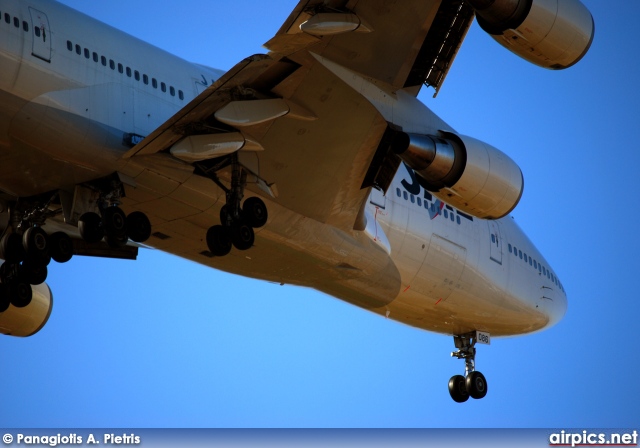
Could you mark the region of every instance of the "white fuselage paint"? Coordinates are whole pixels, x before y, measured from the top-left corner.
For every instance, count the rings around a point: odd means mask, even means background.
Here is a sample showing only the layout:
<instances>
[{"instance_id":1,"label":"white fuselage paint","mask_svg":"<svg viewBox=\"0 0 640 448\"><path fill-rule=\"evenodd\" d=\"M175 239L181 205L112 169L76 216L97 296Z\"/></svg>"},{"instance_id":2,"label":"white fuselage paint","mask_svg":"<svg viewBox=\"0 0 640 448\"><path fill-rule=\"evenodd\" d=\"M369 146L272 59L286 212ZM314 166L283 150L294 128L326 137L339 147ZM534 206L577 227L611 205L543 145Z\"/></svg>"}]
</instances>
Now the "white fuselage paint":
<instances>
[{"instance_id":1,"label":"white fuselage paint","mask_svg":"<svg viewBox=\"0 0 640 448\"><path fill-rule=\"evenodd\" d=\"M567 304L564 290L547 262L511 218L490 221L469 217L437 201L417 185L411 174L402 164L385 197L374 189L366 210L366 231L345 232L292 212L265 198L270 212L270 221L256 236L265 243L251 249L251 263L243 257L198 258L202 236L210 222L195 229L196 218L187 222L177 217L173 243L153 239L149 245L220 269L257 278L312 287L392 319L424 329L447 334L460 334L475 330L487 331L496 336L528 333L552 326L564 316ZM139 138L150 134L224 73L220 71L189 63L51 0L12 1L2 0L0 8L0 189L18 198L69 187L116 172L127 164L121 157L129 148L124 140ZM442 125L442 121L418 101L402 92L382 94L372 85L360 80L351 85L374 105L384 117L409 131L426 132ZM202 192L203 185L214 191L211 182L187 175L186 189L219 206L225 198L221 191ZM319 61L348 83L330 61Z\"/></svg>"}]
</instances>

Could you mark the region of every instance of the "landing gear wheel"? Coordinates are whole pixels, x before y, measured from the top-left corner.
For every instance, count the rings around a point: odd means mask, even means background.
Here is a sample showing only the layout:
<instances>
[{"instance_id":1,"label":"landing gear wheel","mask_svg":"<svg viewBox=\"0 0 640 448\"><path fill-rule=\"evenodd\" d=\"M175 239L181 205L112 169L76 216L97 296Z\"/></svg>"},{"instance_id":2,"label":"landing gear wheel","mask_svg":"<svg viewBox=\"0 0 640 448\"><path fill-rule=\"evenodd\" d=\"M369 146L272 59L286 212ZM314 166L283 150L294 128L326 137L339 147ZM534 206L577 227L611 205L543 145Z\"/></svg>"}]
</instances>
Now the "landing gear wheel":
<instances>
[{"instance_id":1,"label":"landing gear wheel","mask_svg":"<svg viewBox=\"0 0 640 448\"><path fill-rule=\"evenodd\" d=\"M252 227L247 224L243 222L239 222L234 225L231 229L231 239L233 246L240 250L247 250L253 246L255 238L255 235Z\"/></svg>"},{"instance_id":2,"label":"landing gear wheel","mask_svg":"<svg viewBox=\"0 0 640 448\"><path fill-rule=\"evenodd\" d=\"M103 239L104 235L104 230L102 226L102 219L97 213L91 212L84 213L79 219L78 227L81 237L88 243L97 243Z\"/></svg>"},{"instance_id":3,"label":"landing gear wheel","mask_svg":"<svg viewBox=\"0 0 640 448\"><path fill-rule=\"evenodd\" d=\"M10 301L6 285L4 284L0 284L0 313L2 313L7 310L11 302Z\"/></svg>"},{"instance_id":4,"label":"landing gear wheel","mask_svg":"<svg viewBox=\"0 0 640 448\"><path fill-rule=\"evenodd\" d=\"M49 251L48 235L41 227L30 227L24 232L22 240L23 246L28 259L32 265L47 266L51 259Z\"/></svg>"},{"instance_id":5,"label":"landing gear wheel","mask_svg":"<svg viewBox=\"0 0 640 448\"><path fill-rule=\"evenodd\" d=\"M127 233L130 239L135 242L142 243L149 239L151 235L151 224L147 216L142 212L136 211L129 214L126 218L126 225Z\"/></svg>"},{"instance_id":6,"label":"landing gear wheel","mask_svg":"<svg viewBox=\"0 0 640 448\"><path fill-rule=\"evenodd\" d=\"M122 237L127 235L127 222L125 213L117 206L107 207L103 212L103 218L102 218L105 234L108 236Z\"/></svg>"},{"instance_id":7,"label":"landing gear wheel","mask_svg":"<svg viewBox=\"0 0 640 448\"><path fill-rule=\"evenodd\" d=\"M465 382L465 377L461 375L455 375L449 380L448 387L451 398L455 401L459 403L466 402L469 398L470 394L467 390Z\"/></svg>"},{"instance_id":8,"label":"landing gear wheel","mask_svg":"<svg viewBox=\"0 0 640 448\"><path fill-rule=\"evenodd\" d=\"M72 257L74 253L73 243L70 237L65 232L56 232L49 236L50 255L53 260L59 263L64 263L69 261Z\"/></svg>"},{"instance_id":9,"label":"landing gear wheel","mask_svg":"<svg viewBox=\"0 0 640 448\"><path fill-rule=\"evenodd\" d=\"M30 285L26 283L22 282L13 282L8 285L8 294L11 304L18 308L22 308L28 306L32 299L32 290Z\"/></svg>"},{"instance_id":10,"label":"landing gear wheel","mask_svg":"<svg viewBox=\"0 0 640 448\"><path fill-rule=\"evenodd\" d=\"M466 389L471 397L475 399L480 399L486 396L488 388L486 380L483 374L478 371L473 371L468 374L465 381L466 385Z\"/></svg>"},{"instance_id":11,"label":"landing gear wheel","mask_svg":"<svg viewBox=\"0 0 640 448\"><path fill-rule=\"evenodd\" d=\"M261 199L257 197L251 197L246 199L243 205L243 217L251 227L256 228L263 227L266 223L268 218L268 214L267 207Z\"/></svg>"},{"instance_id":12,"label":"landing gear wheel","mask_svg":"<svg viewBox=\"0 0 640 448\"><path fill-rule=\"evenodd\" d=\"M20 235L13 233L5 234L0 241L0 258L1 258L10 263L18 263L24 260L25 256L26 256Z\"/></svg>"},{"instance_id":13,"label":"landing gear wheel","mask_svg":"<svg viewBox=\"0 0 640 448\"><path fill-rule=\"evenodd\" d=\"M210 252L216 256L224 256L228 254L232 247L232 243L228 228L224 227L221 225L214 225L207 231L206 240Z\"/></svg>"},{"instance_id":14,"label":"landing gear wheel","mask_svg":"<svg viewBox=\"0 0 640 448\"><path fill-rule=\"evenodd\" d=\"M27 262L23 262L23 264L19 266L18 271L18 277L20 280L20 282L32 285L37 285L41 284L45 282L48 274L48 270L46 266L33 265Z\"/></svg>"}]
</instances>

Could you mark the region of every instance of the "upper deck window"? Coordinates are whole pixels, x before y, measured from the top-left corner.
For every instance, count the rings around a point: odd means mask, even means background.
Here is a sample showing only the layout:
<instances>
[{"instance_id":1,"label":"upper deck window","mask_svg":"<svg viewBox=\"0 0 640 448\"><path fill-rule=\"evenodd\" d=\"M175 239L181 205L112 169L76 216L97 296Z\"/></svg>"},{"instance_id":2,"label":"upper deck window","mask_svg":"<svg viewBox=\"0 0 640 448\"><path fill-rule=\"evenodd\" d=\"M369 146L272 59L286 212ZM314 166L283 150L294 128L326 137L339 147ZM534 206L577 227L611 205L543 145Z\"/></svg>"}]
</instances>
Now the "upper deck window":
<instances>
[{"instance_id":1,"label":"upper deck window","mask_svg":"<svg viewBox=\"0 0 640 448\"><path fill-rule=\"evenodd\" d=\"M29 26L28 22L24 21L22 22L23 28L23 30L26 32L30 31L29 30Z\"/></svg>"}]
</instances>

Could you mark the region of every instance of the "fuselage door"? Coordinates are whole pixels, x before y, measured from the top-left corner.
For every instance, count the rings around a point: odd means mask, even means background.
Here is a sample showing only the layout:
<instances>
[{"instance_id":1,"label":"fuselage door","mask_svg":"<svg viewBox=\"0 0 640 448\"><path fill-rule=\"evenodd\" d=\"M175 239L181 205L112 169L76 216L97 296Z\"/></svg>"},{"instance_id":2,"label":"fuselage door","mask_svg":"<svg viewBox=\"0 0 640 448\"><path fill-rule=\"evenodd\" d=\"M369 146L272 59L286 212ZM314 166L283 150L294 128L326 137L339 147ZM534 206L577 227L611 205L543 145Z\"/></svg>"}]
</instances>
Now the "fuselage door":
<instances>
[{"instance_id":1,"label":"fuselage door","mask_svg":"<svg viewBox=\"0 0 640 448\"><path fill-rule=\"evenodd\" d=\"M497 221L491 220L487 220L490 232L490 258L498 264L502 264L502 242L499 225Z\"/></svg>"},{"instance_id":2,"label":"fuselage door","mask_svg":"<svg viewBox=\"0 0 640 448\"><path fill-rule=\"evenodd\" d=\"M32 55L41 59L47 62L51 62L51 36L48 18L45 13L31 7L29 8L32 24L33 40Z\"/></svg>"}]
</instances>

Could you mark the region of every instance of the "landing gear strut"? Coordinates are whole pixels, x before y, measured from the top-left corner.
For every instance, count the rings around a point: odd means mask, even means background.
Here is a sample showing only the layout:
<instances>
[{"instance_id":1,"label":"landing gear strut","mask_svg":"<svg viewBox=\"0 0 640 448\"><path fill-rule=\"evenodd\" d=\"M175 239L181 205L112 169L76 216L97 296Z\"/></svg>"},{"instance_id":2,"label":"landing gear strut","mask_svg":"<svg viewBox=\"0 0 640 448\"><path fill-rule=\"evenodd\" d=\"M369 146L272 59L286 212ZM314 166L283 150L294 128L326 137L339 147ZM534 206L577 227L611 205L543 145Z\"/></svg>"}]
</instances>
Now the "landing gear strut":
<instances>
[{"instance_id":1,"label":"landing gear strut","mask_svg":"<svg viewBox=\"0 0 640 448\"><path fill-rule=\"evenodd\" d=\"M451 356L465 361L465 376L459 375L454 375L449 381L448 388L452 399L459 403L466 402L469 397L476 399L482 399L487 393L488 388L486 380L483 374L475 370L475 360L476 350L475 345L477 341L477 332L467 334L453 337L455 346L458 350L451 353Z\"/></svg>"},{"instance_id":2,"label":"landing gear strut","mask_svg":"<svg viewBox=\"0 0 640 448\"><path fill-rule=\"evenodd\" d=\"M262 227L267 222L268 214L266 206L260 198L252 197L245 200L243 208L240 204L243 198L247 175L238 162L237 154L234 153L231 157L232 174L231 187L227 188L214 176L213 180L226 192L226 204L221 208L220 215L221 225L215 225L208 229L206 239L209 250L214 256L225 256L231 251L232 246L239 250L247 250L253 246L255 238L254 228Z\"/></svg>"}]
</instances>

